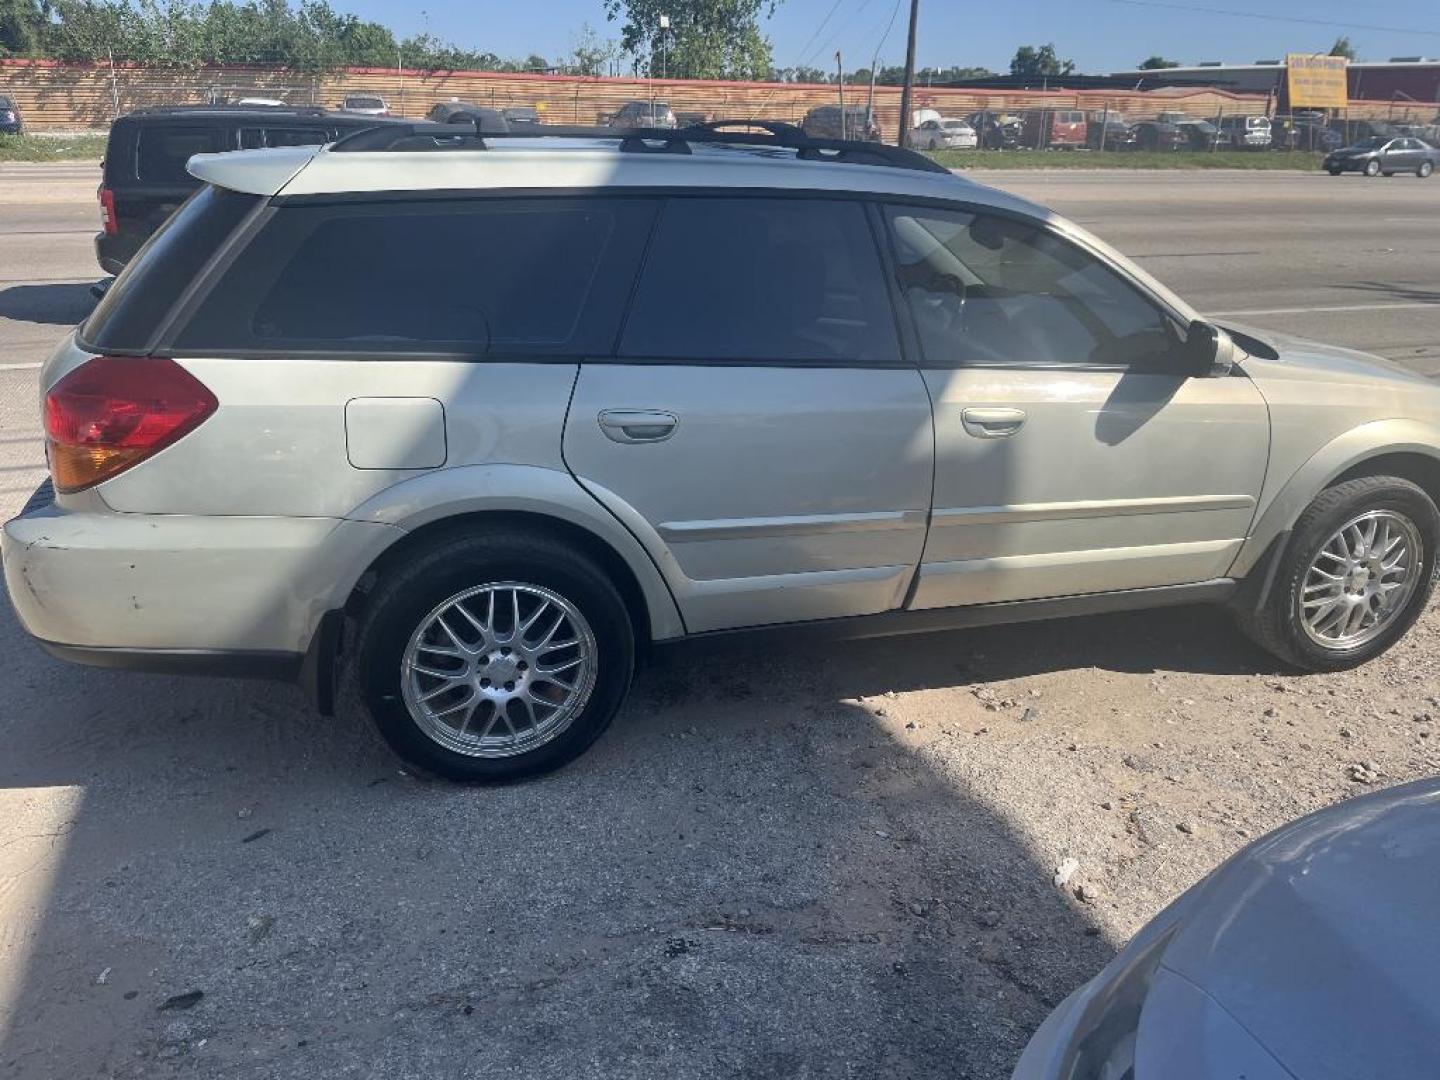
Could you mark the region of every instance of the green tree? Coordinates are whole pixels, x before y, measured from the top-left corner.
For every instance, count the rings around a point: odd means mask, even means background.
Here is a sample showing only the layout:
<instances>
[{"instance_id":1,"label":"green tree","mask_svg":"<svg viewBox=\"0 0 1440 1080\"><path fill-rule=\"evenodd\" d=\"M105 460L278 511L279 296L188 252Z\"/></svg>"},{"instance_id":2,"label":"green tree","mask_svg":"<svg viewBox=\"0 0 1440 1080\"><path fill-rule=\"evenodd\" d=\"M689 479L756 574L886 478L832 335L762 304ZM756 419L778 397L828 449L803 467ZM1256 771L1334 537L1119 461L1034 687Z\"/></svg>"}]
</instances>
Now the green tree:
<instances>
[{"instance_id":1,"label":"green tree","mask_svg":"<svg viewBox=\"0 0 1440 1080\"><path fill-rule=\"evenodd\" d=\"M604 0L608 21L621 21L621 45L652 77L665 68L673 76L685 78L732 78L763 79L771 72L772 50L769 40L760 32L759 19L772 15L778 0ZM669 16L670 28L662 31L660 24L661 15Z\"/></svg>"},{"instance_id":2,"label":"green tree","mask_svg":"<svg viewBox=\"0 0 1440 1080\"><path fill-rule=\"evenodd\" d=\"M599 76L607 73L612 63L619 58L620 50L618 43L610 39L602 39L593 27L586 22L573 40L570 56L561 64L570 74L589 76Z\"/></svg>"},{"instance_id":3,"label":"green tree","mask_svg":"<svg viewBox=\"0 0 1440 1080\"><path fill-rule=\"evenodd\" d=\"M1356 51L1348 36L1339 36L1329 50L1329 55L1344 57L1350 61L1355 61L1357 57Z\"/></svg>"},{"instance_id":4,"label":"green tree","mask_svg":"<svg viewBox=\"0 0 1440 1080\"><path fill-rule=\"evenodd\" d=\"M42 0L0 0L0 56L15 55L15 56L36 54L41 49L43 33L49 18L49 6Z\"/></svg>"},{"instance_id":5,"label":"green tree","mask_svg":"<svg viewBox=\"0 0 1440 1080\"><path fill-rule=\"evenodd\" d=\"M1018 49L1010 65L1011 75L1032 77L1039 76L1054 76L1072 74L1076 68L1072 60L1059 60L1052 42L1038 47L1023 46Z\"/></svg>"},{"instance_id":6,"label":"green tree","mask_svg":"<svg viewBox=\"0 0 1440 1080\"><path fill-rule=\"evenodd\" d=\"M1181 66L1179 62L1168 59L1158 55L1152 55L1138 65L1139 70L1155 70L1175 68Z\"/></svg>"}]
</instances>

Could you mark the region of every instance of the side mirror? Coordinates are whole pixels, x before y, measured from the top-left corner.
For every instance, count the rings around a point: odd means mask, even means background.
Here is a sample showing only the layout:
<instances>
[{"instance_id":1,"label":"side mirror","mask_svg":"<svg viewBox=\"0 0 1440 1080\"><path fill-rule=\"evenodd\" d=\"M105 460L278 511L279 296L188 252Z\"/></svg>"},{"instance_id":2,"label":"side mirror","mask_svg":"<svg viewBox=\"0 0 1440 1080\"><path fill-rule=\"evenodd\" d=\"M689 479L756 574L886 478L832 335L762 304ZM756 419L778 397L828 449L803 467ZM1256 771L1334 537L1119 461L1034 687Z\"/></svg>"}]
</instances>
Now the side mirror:
<instances>
[{"instance_id":1,"label":"side mirror","mask_svg":"<svg viewBox=\"0 0 1440 1080\"><path fill-rule=\"evenodd\" d=\"M1219 328L1203 320L1196 319L1189 324L1183 349L1185 374L1194 377L1204 377L1216 373L1217 367L1228 368L1230 361L1229 338Z\"/></svg>"}]
</instances>

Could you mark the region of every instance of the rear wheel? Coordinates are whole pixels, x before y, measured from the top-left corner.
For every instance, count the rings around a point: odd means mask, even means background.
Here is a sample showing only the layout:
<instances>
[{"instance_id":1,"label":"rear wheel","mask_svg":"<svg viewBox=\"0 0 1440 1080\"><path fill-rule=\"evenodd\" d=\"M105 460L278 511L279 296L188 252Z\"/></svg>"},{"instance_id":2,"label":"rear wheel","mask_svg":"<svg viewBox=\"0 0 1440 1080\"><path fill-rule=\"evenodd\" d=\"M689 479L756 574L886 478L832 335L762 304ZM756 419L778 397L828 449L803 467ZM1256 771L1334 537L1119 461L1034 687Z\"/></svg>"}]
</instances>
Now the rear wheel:
<instances>
[{"instance_id":1,"label":"rear wheel","mask_svg":"<svg viewBox=\"0 0 1440 1080\"><path fill-rule=\"evenodd\" d=\"M627 692L634 666L634 635L624 602L602 570L584 553L542 534L507 530L444 540L382 578L365 610L358 633L357 667L363 699L383 737L402 758L431 772L459 781L506 781L544 773L564 765L588 748L609 724Z\"/></svg>"},{"instance_id":2,"label":"rear wheel","mask_svg":"<svg viewBox=\"0 0 1440 1080\"><path fill-rule=\"evenodd\" d=\"M1364 174L1368 177L1376 177L1381 171L1379 162L1375 160L1371 160L1366 163L1363 170Z\"/></svg>"},{"instance_id":3,"label":"rear wheel","mask_svg":"<svg viewBox=\"0 0 1440 1080\"><path fill-rule=\"evenodd\" d=\"M1427 160L1421 163L1416 170L1417 176L1423 179L1429 177L1433 171L1433 163Z\"/></svg>"},{"instance_id":4,"label":"rear wheel","mask_svg":"<svg viewBox=\"0 0 1440 1080\"><path fill-rule=\"evenodd\" d=\"M1331 168L1327 170L1331 176L1340 176L1342 171L1341 169L1337 168Z\"/></svg>"},{"instance_id":5,"label":"rear wheel","mask_svg":"<svg viewBox=\"0 0 1440 1080\"><path fill-rule=\"evenodd\" d=\"M1296 523L1269 595L1261 608L1241 616L1245 630L1264 648L1291 664L1310 670L1339 670L1362 664L1388 649L1408 631L1427 605L1436 584L1436 550L1440 543L1440 512L1426 493L1415 484L1397 477L1375 476L1344 482L1321 493Z\"/></svg>"}]
</instances>

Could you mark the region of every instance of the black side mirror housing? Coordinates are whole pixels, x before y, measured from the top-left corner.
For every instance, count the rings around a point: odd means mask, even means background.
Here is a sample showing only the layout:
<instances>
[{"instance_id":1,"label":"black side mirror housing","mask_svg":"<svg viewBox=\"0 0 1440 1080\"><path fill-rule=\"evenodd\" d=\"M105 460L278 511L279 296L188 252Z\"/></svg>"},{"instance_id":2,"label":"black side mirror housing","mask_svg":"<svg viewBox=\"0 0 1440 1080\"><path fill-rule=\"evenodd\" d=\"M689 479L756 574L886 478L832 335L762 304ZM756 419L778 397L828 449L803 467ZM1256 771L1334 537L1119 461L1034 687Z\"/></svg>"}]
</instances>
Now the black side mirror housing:
<instances>
[{"instance_id":1,"label":"black side mirror housing","mask_svg":"<svg viewBox=\"0 0 1440 1080\"><path fill-rule=\"evenodd\" d=\"M1212 374L1221 358L1222 333L1217 326L1196 318L1189 325L1184 346L1185 366L1186 374L1195 377L1204 377Z\"/></svg>"}]
</instances>

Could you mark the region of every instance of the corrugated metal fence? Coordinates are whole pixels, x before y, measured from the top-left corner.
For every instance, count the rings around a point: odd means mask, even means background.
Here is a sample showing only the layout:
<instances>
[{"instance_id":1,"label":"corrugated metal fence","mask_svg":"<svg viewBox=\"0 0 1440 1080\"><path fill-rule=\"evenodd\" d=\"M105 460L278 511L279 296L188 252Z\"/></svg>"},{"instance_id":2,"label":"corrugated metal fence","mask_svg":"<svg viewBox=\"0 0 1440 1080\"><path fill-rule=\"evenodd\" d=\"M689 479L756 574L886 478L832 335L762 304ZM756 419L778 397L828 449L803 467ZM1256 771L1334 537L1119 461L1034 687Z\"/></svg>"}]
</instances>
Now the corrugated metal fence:
<instances>
[{"instance_id":1,"label":"corrugated metal fence","mask_svg":"<svg viewBox=\"0 0 1440 1080\"><path fill-rule=\"evenodd\" d=\"M143 106L231 101L248 96L275 98L289 103L335 107L346 93L367 92L383 95L397 114L419 118L434 104L453 99L494 107L533 106L551 123L596 124L631 100L666 101L675 111L709 119L754 118L798 122L811 106L836 103L839 88L827 85L581 77L477 72L427 72L399 69L352 69L319 75L272 67L178 69L114 65L68 65L45 61L0 60L0 92L15 98L31 130L103 129L118 114ZM1263 95L1240 95L1217 90L1091 91L985 91L918 87L915 108L933 108L946 115L962 115L978 109L1017 113L1027 108L1111 110L1133 119L1171 110L1211 119L1219 113L1264 113L1270 101ZM886 139L895 139L899 120L900 88L880 86L874 89L874 111ZM1355 103L1351 116L1385 116L1395 110L1380 102ZM864 86L845 86L846 104L866 105L871 91ZM1428 120L1435 107L1416 106L1417 114L1394 119Z\"/></svg>"}]
</instances>

